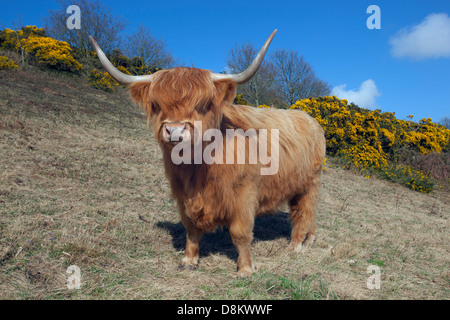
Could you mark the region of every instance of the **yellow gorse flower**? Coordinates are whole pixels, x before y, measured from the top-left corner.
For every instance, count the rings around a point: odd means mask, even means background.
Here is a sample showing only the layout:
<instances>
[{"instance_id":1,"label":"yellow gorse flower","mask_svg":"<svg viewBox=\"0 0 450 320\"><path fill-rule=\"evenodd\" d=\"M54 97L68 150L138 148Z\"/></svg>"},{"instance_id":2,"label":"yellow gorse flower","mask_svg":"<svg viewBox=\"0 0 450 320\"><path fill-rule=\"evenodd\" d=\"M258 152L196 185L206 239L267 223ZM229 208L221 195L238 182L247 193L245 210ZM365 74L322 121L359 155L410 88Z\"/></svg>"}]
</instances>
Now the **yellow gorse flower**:
<instances>
[{"instance_id":1,"label":"yellow gorse flower","mask_svg":"<svg viewBox=\"0 0 450 320\"><path fill-rule=\"evenodd\" d=\"M19 66L12 60L5 56L0 56L0 70L10 70L8 69L18 70L19 68Z\"/></svg>"},{"instance_id":2,"label":"yellow gorse flower","mask_svg":"<svg viewBox=\"0 0 450 320\"><path fill-rule=\"evenodd\" d=\"M422 119L417 123L412 121L413 116L409 115L407 120L396 119L394 112L381 112L381 110L369 110L350 104L344 99L340 100L334 96L304 99L296 102L291 108L302 110L316 119L323 128L325 132L328 155L342 156L347 159L347 163L363 171L368 169L382 172L387 179L398 181L402 175L403 184L414 190L428 193L432 187L431 178L426 176L421 172L401 167L397 169L387 169L389 161L395 163L398 157L397 153L402 147L425 154L432 152L440 152L449 148L450 136L450 130L441 125L433 123L431 119Z\"/></svg>"},{"instance_id":3,"label":"yellow gorse flower","mask_svg":"<svg viewBox=\"0 0 450 320\"><path fill-rule=\"evenodd\" d=\"M67 42L61 41L48 37L31 36L26 39L24 39L22 44L26 53L35 57L35 58L39 64L59 70L66 71L79 71L83 69L82 65L77 61L76 61L72 55L72 49Z\"/></svg>"},{"instance_id":4,"label":"yellow gorse flower","mask_svg":"<svg viewBox=\"0 0 450 320\"><path fill-rule=\"evenodd\" d=\"M0 32L0 44L2 48L17 51L22 51L28 59L35 60L40 66L62 71L76 72L81 71L84 67L72 56L72 48L67 42L61 41L45 36L45 32L44 29L33 26L28 26L16 31L10 29L6 29Z\"/></svg>"},{"instance_id":5,"label":"yellow gorse flower","mask_svg":"<svg viewBox=\"0 0 450 320\"><path fill-rule=\"evenodd\" d=\"M323 97L304 99L296 102L290 109L299 109L309 114L321 124L325 131L327 142L327 152L333 156L357 145L366 145L376 150L374 156L390 159L394 157L396 151L401 147L408 147L425 154L432 152L440 152L450 143L450 130L427 119L423 119L418 123L408 120L400 120L395 117L395 113L364 109L354 105L348 105L347 100L329 96ZM408 116L409 120L413 117Z\"/></svg>"},{"instance_id":6,"label":"yellow gorse flower","mask_svg":"<svg viewBox=\"0 0 450 320\"><path fill-rule=\"evenodd\" d=\"M89 83L91 87L109 92L114 92L115 88L119 86L118 82L113 79L107 72L102 72L96 69L92 69L89 78Z\"/></svg>"}]
</instances>

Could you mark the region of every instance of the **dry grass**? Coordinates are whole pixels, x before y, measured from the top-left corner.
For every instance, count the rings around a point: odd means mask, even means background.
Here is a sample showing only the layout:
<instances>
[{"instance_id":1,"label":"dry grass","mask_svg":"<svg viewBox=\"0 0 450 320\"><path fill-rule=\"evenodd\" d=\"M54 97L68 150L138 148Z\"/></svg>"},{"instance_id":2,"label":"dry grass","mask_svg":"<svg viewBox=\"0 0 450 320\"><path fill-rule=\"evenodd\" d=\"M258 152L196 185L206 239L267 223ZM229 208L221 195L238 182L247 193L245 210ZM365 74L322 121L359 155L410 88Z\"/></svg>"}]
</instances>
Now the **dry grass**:
<instances>
[{"instance_id":1,"label":"dry grass","mask_svg":"<svg viewBox=\"0 0 450 320\"><path fill-rule=\"evenodd\" d=\"M26 72L0 73L0 299L377 299L449 299L449 248L448 233L449 193L438 190L431 194L421 194L387 182L362 177L337 168L330 168L325 172L317 221L317 243L298 254L287 253L290 230L286 212L258 218L255 228L255 240L251 248L259 271L249 279L236 278L236 252L226 229L206 236L202 239L200 268L194 271L179 271L178 265L183 255L185 232L180 222L165 179L158 146L147 129L145 118L139 109L131 104L125 91L109 94L86 87L76 78L52 75L30 70ZM366 288L367 267L372 264L379 265L382 273L380 290L370 290ZM68 265L79 265L82 275L81 290L68 290L66 286Z\"/></svg>"}]
</instances>

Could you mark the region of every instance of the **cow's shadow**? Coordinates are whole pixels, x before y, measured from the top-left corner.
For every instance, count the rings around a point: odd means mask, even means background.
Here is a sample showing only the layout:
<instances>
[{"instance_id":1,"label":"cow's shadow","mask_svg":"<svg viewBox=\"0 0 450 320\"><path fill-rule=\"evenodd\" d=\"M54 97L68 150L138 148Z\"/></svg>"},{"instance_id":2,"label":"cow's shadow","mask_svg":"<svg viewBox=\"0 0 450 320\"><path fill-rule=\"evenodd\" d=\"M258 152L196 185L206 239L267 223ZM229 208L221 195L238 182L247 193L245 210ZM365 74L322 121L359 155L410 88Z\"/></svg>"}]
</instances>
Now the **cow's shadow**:
<instances>
[{"instance_id":1,"label":"cow's shadow","mask_svg":"<svg viewBox=\"0 0 450 320\"><path fill-rule=\"evenodd\" d=\"M253 231L254 241L263 241L274 240L280 238L290 238L291 230L291 225L288 219L288 213L280 211L274 214L265 215L256 218ZM216 253L225 254L229 259L237 260L238 254L229 234L227 226L212 233L205 233L200 242L199 254L200 258ZM169 232L172 237L172 241L173 245L176 250L184 250L186 243L186 231L181 222L175 223L166 221L156 223L156 226Z\"/></svg>"}]
</instances>

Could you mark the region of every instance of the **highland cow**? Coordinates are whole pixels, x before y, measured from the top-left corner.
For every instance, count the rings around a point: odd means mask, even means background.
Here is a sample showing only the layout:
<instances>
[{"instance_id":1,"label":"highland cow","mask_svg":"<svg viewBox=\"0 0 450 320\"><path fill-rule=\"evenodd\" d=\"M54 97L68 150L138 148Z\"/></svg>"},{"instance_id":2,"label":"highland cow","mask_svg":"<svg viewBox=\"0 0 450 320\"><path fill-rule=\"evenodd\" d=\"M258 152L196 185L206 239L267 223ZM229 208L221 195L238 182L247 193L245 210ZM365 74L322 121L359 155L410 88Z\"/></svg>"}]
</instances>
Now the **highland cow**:
<instances>
[{"instance_id":1,"label":"highland cow","mask_svg":"<svg viewBox=\"0 0 450 320\"><path fill-rule=\"evenodd\" d=\"M195 268L199 262L199 242L203 233L215 231L218 226L227 226L233 242L238 252L238 275L249 276L254 272L250 248L253 237L254 218L263 214L276 212L279 205L288 202L290 209L290 219L292 227L290 248L295 251L301 250L302 244L312 243L315 238L315 212L321 185L320 179L325 152L324 132L317 121L302 111L259 108L233 104L237 86L250 80L257 71L277 30L275 30L267 40L248 69L238 74L217 74L204 69L179 67L159 71L151 75L133 76L123 74L110 63L93 38L91 40L106 71L121 84L128 85L132 99L146 111L155 136L161 146L165 171L178 207L181 220L187 231L185 254L181 262L181 268ZM207 129L215 129L225 137L217 142L212 156L235 161L211 161L207 163L201 159L187 163L173 163L173 150L181 143L187 143L190 147L205 150L212 141L204 138ZM249 161L255 151L251 146L261 139L261 129L265 129L268 156L276 156L279 162L277 171L272 174L261 174L261 169L269 166L266 160ZM234 143L234 139L225 139L228 129L233 129L237 139L244 143ZM245 161L237 161L238 154L245 154ZM277 139L273 139L273 131L278 133ZM253 134L242 134L252 129Z\"/></svg>"}]
</instances>

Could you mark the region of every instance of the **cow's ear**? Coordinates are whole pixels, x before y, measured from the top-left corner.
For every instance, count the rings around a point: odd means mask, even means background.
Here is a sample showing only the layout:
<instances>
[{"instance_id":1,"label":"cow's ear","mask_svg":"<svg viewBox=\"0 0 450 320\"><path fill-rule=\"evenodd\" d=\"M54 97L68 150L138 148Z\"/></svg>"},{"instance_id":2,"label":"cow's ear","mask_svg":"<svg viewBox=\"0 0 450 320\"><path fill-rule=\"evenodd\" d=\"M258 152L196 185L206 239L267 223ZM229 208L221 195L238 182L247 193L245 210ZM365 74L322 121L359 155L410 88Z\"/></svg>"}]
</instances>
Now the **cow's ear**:
<instances>
[{"instance_id":1,"label":"cow's ear","mask_svg":"<svg viewBox=\"0 0 450 320\"><path fill-rule=\"evenodd\" d=\"M227 80L218 80L214 81L214 84L218 93L219 102L221 103L225 102L226 103L231 103L233 102L235 97L236 97L236 84L234 81L226 79Z\"/></svg>"},{"instance_id":2,"label":"cow's ear","mask_svg":"<svg viewBox=\"0 0 450 320\"><path fill-rule=\"evenodd\" d=\"M131 85L129 89L130 90L130 94L134 102L144 108L150 118L152 110L150 95L150 89L151 83L149 82L136 82Z\"/></svg>"}]
</instances>

